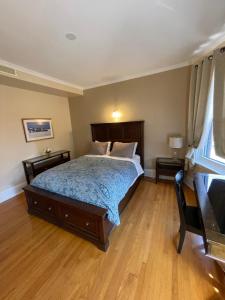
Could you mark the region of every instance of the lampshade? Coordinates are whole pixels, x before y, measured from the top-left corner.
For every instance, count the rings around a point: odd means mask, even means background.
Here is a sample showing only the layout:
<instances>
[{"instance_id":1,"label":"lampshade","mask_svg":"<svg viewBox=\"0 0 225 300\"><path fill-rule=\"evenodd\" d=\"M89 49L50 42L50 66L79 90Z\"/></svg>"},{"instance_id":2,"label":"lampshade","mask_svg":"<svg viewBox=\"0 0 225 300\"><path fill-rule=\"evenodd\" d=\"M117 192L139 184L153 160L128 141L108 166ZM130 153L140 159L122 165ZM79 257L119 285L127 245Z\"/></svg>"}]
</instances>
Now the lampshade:
<instances>
[{"instance_id":1,"label":"lampshade","mask_svg":"<svg viewBox=\"0 0 225 300\"><path fill-rule=\"evenodd\" d=\"M171 148L178 149L183 147L183 138L181 137L170 137L169 140L169 147Z\"/></svg>"}]
</instances>

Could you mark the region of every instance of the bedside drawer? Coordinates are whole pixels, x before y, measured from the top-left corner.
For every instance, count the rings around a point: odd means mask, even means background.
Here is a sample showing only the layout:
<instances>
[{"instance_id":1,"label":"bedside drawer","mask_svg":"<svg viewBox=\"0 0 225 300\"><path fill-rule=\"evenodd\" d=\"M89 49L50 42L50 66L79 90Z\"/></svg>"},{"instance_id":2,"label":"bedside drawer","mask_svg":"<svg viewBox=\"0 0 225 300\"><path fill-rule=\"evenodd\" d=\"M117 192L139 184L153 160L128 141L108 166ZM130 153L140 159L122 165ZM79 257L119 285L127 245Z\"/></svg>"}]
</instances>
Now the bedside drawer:
<instances>
[{"instance_id":1,"label":"bedside drawer","mask_svg":"<svg viewBox=\"0 0 225 300\"><path fill-rule=\"evenodd\" d=\"M71 207L73 206L69 207L70 208L61 205L60 208L61 220L64 224L65 226L79 229L83 231L85 231L91 234L92 235L97 235L98 229L96 220L94 218L87 214L81 213L78 209Z\"/></svg>"},{"instance_id":2,"label":"bedside drawer","mask_svg":"<svg viewBox=\"0 0 225 300\"><path fill-rule=\"evenodd\" d=\"M46 216L57 217L57 203L54 201L47 200L43 198L43 199L40 197L31 196L33 197L29 200L29 209L34 210L38 212L44 213Z\"/></svg>"}]
</instances>

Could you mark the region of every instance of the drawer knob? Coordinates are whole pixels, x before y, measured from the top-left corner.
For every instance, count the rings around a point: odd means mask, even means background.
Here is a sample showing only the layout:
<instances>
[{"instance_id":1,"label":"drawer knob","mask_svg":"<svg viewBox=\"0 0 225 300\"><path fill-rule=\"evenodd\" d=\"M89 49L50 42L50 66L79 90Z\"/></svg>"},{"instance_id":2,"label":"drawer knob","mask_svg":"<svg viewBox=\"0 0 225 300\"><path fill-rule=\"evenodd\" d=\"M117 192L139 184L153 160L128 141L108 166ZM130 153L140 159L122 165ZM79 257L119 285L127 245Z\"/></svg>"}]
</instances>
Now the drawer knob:
<instances>
[{"instance_id":1,"label":"drawer knob","mask_svg":"<svg viewBox=\"0 0 225 300\"><path fill-rule=\"evenodd\" d=\"M84 224L88 227L90 224L91 223L87 222Z\"/></svg>"},{"instance_id":2,"label":"drawer knob","mask_svg":"<svg viewBox=\"0 0 225 300\"><path fill-rule=\"evenodd\" d=\"M70 216L67 214L65 214L65 218L68 218Z\"/></svg>"},{"instance_id":3,"label":"drawer knob","mask_svg":"<svg viewBox=\"0 0 225 300\"><path fill-rule=\"evenodd\" d=\"M36 201L34 201L34 205L37 205L39 203Z\"/></svg>"},{"instance_id":4,"label":"drawer knob","mask_svg":"<svg viewBox=\"0 0 225 300\"><path fill-rule=\"evenodd\" d=\"M48 210L51 211L52 209L52 207L48 207Z\"/></svg>"}]
</instances>

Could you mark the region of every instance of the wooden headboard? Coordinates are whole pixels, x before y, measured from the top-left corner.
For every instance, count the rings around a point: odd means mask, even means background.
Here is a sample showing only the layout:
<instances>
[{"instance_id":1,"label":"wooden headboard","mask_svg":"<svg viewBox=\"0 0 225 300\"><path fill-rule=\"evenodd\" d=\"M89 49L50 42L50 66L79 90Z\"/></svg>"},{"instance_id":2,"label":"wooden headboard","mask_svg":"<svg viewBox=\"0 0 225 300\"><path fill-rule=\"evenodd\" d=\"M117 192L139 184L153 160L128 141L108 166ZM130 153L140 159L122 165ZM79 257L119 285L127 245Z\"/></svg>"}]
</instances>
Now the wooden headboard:
<instances>
[{"instance_id":1,"label":"wooden headboard","mask_svg":"<svg viewBox=\"0 0 225 300\"><path fill-rule=\"evenodd\" d=\"M120 142L138 142L137 151L136 149L136 154L140 155L142 168L143 167L144 169L144 121L133 121L129 122L107 123L101 123L91 124L92 138L93 142L95 140L104 142L105 141L111 141L112 143L117 141Z\"/></svg>"}]
</instances>

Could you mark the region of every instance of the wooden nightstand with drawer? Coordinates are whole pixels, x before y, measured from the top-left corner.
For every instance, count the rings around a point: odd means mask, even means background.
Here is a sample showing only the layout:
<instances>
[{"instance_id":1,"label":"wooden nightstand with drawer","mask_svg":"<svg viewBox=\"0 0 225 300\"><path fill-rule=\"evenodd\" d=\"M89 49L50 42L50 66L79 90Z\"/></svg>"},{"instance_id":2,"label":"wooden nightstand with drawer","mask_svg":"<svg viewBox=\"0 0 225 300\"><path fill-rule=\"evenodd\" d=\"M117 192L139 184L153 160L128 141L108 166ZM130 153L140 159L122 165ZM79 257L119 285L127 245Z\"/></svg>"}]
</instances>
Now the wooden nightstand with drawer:
<instances>
[{"instance_id":1,"label":"wooden nightstand with drawer","mask_svg":"<svg viewBox=\"0 0 225 300\"><path fill-rule=\"evenodd\" d=\"M172 176L174 177L178 171L183 170L184 170L184 165L185 163L184 159L181 159L167 158L160 157L156 159L156 173L155 182L157 183L159 180L161 175L166 176Z\"/></svg>"}]
</instances>

